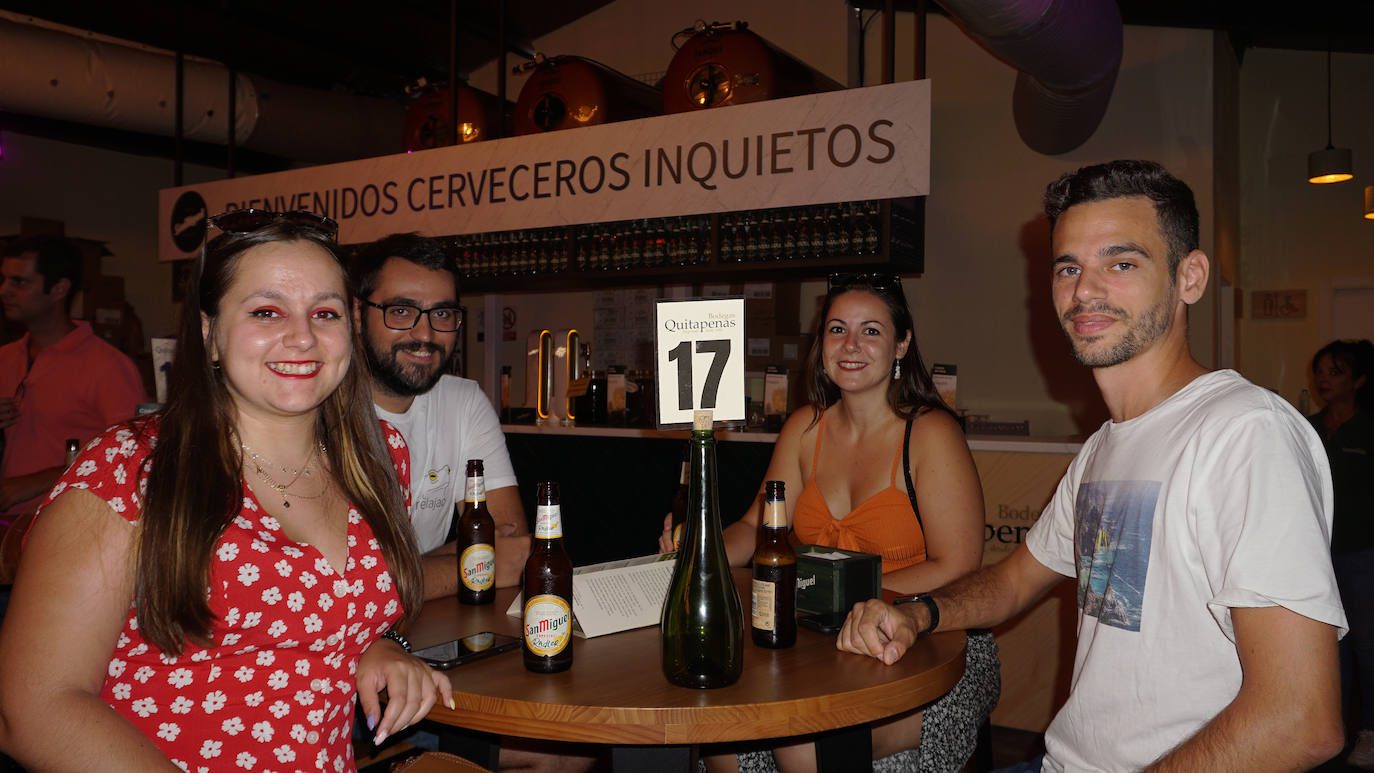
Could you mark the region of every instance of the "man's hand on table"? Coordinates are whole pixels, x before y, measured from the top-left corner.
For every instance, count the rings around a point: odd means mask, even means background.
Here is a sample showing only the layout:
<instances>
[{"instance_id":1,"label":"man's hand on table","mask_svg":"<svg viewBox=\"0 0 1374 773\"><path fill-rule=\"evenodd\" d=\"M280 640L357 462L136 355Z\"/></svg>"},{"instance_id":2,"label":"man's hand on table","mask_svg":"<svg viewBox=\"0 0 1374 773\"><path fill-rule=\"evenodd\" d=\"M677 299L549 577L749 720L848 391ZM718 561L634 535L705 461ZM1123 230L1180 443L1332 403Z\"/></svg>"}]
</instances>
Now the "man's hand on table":
<instances>
[{"instance_id":1,"label":"man's hand on table","mask_svg":"<svg viewBox=\"0 0 1374 773\"><path fill-rule=\"evenodd\" d=\"M889 665L898 661L916 640L918 631L924 630L929 623L928 612L923 605L915 604L896 607L876 598L854 605L836 639L836 647L840 650L873 657Z\"/></svg>"}]
</instances>

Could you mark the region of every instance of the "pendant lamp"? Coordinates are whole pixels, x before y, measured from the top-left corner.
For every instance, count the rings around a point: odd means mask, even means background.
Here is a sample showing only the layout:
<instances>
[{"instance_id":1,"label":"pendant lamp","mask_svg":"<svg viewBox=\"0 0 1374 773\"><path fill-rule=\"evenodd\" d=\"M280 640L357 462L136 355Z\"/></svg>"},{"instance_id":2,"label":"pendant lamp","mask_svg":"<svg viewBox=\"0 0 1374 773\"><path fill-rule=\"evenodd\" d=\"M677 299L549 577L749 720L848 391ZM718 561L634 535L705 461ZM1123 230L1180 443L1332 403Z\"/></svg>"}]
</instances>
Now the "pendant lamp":
<instances>
[{"instance_id":1,"label":"pendant lamp","mask_svg":"<svg viewBox=\"0 0 1374 773\"><path fill-rule=\"evenodd\" d=\"M1327 109L1328 143L1324 149L1311 152L1308 157L1308 182L1316 184L1335 183L1353 179L1352 151L1347 148L1334 148L1331 139L1331 66L1332 51L1328 46L1327 77Z\"/></svg>"},{"instance_id":2,"label":"pendant lamp","mask_svg":"<svg viewBox=\"0 0 1374 773\"><path fill-rule=\"evenodd\" d=\"M1364 218L1370 220L1374 220L1374 186L1366 186L1364 190Z\"/></svg>"}]
</instances>

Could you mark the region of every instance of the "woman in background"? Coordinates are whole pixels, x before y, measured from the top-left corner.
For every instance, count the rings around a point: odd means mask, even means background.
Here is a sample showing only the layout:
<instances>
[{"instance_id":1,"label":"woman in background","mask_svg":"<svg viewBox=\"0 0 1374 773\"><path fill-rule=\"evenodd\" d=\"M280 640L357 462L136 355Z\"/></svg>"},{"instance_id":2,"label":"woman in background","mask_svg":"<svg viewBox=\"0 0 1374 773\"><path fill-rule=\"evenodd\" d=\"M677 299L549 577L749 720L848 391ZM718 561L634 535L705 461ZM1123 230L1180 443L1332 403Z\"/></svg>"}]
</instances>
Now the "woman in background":
<instances>
[{"instance_id":1,"label":"woman in background","mask_svg":"<svg viewBox=\"0 0 1374 773\"><path fill-rule=\"evenodd\" d=\"M1346 760L1353 766L1374 770L1374 345L1368 340L1337 340L1321 348L1313 357L1312 369L1317 395L1325 407L1308 418L1324 442L1330 464L1334 494L1333 534L1331 539L1332 561L1350 629L1340 644L1342 692L1347 726L1358 727L1355 744Z\"/></svg>"},{"instance_id":2,"label":"woman in background","mask_svg":"<svg viewBox=\"0 0 1374 773\"><path fill-rule=\"evenodd\" d=\"M41 770L104 771L297 769L354 770L350 730L356 693L377 741L424 716L438 697L451 701L448 680L408 654L390 628L418 611L421 595L419 564L395 467L406 463L405 446L393 431L385 439L374 414L350 321L350 299L334 243L337 226L319 215L245 210L210 218L225 233L206 245L200 275L192 280L164 410L113 428L87 446L50 494L28 536L0 640L0 745L23 765ZM389 701L383 714L377 696L385 688Z\"/></svg>"},{"instance_id":3,"label":"woman in background","mask_svg":"<svg viewBox=\"0 0 1374 773\"><path fill-rule=\"evenodd\" d=\"M914 323L898 276L881 274L831 275L806 371L809 405L792 413L779 434L765 479L785 482L788 514L796 541L880 554L884 586L903 594L930 591L980 567L985 519L979 478L958 422L938 396L914 340ZM911 712L873 726L874 771L953 771L961 768L972 752L978 726L995 705L1000 689L996 649L990 634L969 637L965 676L949 694L923 711ZM815 769L814 743L807 741L765 751L709 758L708 770L770 770L774 761L785 772ZM748 566L757 541L758 508L753 508L724 532L731 565ZM659 547L671 550L671 534L665 529Z\"/></svg>"}]
</instances>

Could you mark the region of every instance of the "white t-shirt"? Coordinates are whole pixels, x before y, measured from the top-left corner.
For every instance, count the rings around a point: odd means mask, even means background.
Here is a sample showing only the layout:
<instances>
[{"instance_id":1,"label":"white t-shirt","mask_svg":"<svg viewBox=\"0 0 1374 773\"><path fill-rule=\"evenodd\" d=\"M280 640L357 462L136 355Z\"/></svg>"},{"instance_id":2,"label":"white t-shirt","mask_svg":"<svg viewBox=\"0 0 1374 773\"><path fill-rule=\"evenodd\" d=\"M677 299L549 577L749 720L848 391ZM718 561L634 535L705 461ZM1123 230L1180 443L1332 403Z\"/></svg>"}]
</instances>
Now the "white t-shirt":
<instances>
[{"instance_id":1,"label":"white t-shirt","mask_svg":"<svg viewBox=\"0 0 1374 773\"><path fill-rule=\"evenodd\" d=\"M1106 422L1085 444L1025 542L1035 558L1051 570L1078 579L1077 645L1070 697L1047 730L1044 771L1138 771L1197 732L1235 698L1242 680L1230 608L1279 605L1344 631L1346 624L1329 558L1332 493L1327 457L1312 427L1286 402L1228 370L1204 374L1141 416L1121 423Z\"/></svg>"},{"instance_id":2,"label":"white t-shirt","mask_svg":"<svg viewBox=\"0 0 1374 773\"><path fill-rule=\"evenodd\" d=\"M410 513L420 552L426 553L444 544L454 515L454 505L463 502L466 466L468 459L483 459L485 487L488 491L517 484L497 415L476 381L446 375L428 392L417 396L406 413L396 414L375 405L377 415L399 430L409 446L412 503Z\"/></svg>"}]
</instances>

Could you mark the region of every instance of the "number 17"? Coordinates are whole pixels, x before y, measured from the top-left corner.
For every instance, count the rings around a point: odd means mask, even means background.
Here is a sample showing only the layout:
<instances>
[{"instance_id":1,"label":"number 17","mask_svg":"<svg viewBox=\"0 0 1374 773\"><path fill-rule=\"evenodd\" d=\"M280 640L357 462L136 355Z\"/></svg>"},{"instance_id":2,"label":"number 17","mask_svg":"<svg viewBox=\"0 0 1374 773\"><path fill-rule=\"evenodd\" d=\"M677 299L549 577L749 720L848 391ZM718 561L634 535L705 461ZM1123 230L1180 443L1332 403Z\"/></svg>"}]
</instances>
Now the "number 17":
<instances>
[{"instance_id":1,"label":"number 17","mask_svg":"<svg viewBox=\"0 0 1374 773\"><path fill-rule=\"evenodd\" d=\"M714 409L722 375L729 358L731 349L731 341L726 339L695 341L695 352L700 353L710 352L713 357L703 385L701 405L701 409ZM683 341L668 352L668 361L678 363L678 410L694 410L692 390L693 382L692 341Z\"/></svg>"}]
</instances>

